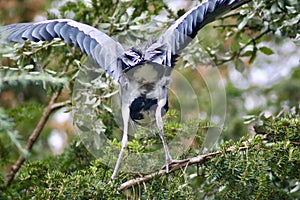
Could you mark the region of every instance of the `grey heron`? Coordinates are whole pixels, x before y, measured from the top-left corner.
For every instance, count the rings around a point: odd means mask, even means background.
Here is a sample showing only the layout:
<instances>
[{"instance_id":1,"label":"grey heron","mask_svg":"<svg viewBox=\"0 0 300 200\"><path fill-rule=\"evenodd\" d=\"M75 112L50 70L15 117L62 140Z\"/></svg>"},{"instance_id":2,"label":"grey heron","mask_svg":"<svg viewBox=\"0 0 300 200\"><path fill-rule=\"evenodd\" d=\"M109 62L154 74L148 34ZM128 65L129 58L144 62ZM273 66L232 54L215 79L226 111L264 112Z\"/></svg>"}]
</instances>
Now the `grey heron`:
<instances>
[{"instance_id":1,"label":"grey heron","mask_svg":"<svg viewBox=\"0 0 300 200\"><path fill-rule=\"evenodd\" d=\"M196 35L200 29L220 16L252 0L207 0L187 12L177 20L156 40L150 44L142 51L132 48L125 50L122 45L94 27L68 19L61 19L49 20L32 23L22 23L9 25L0 27L1 38L4 38L6 42L22 42L29 40L36 42L41 41L49 41L55 38L60 38L69 44L73 44L95 61L99 66L103 67L108 75L120 85L121 107L123 122L123 135L121 148L111 179L115 179L121 162L122 156L127 146L128 140L128 126L130 119L136 122L145 118L145 115L151 115L155 120L165 153L165 162L166 171L169 172L169 165L175 161L171 157L164 133L163 122L162 116L168 111L168 86L171 80L170 75L178 57L182 51Z\"/></svg>"}]
</instances>

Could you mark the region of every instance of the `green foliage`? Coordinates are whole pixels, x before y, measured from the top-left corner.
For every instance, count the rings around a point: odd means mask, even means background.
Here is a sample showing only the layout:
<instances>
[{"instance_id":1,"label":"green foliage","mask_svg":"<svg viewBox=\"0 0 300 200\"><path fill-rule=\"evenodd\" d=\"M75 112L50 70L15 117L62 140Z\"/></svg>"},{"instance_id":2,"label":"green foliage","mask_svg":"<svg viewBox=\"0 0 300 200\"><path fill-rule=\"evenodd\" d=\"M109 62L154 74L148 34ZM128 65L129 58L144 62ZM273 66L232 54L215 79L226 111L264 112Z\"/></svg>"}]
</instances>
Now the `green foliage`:
<instances>
[{"instance_id":1,"label":"green foliage","mask_svg":"<svg viewBox=\"0 0 300 200\"><path fill-rule=\"evenodd\" d=\"M207 192L203 197L211 196L215 199L295 199L299 198L300 161L299 134L300 129L299 114L279 117L260 118L255 126L258 134L253 138L244 138L235 143L229 142L221 146L221 154L210 160L204 164L204 175L207 179L204 185L203 190ZM227 150L234 145L235 150L231 151ZM243 150L238 150L243 147L248 147Z\"/></svg>"},{"instance_id":2,"label":"green foliage","mask_svg":"<svg viewBox=\"0 0 300 200\"><path fill-rule=\"evenodd\" d=\"M228 62L235 61L235 66L239 71L246 68L242 66L244 62L239 61L241 58L249 60L250 63L253 63L259 52L269 55L274 53L271 47L263 46L262 41L266 41L270 39L272 35L278 35L281 39L288 38L294 39L296 42L299 41L300 21L300 8L298 0L264 1L253 0L251 4L245 5L239 12L239 14L233 13L222 18L222 24L215 26L225 33L225 38L229 41L231 41L230 46L224 49L223 41L217 41L218 43L216 46L216 41L211 41L206 49L208 54L213 58L214 62L218 65ZM230 22L228 18L232 21L232 17L236 18L236 22Z\"/></svg>"},{"instance_id":3,"label":"green foliage","mask_svg":"<svg viewBox=\"0 0 300 200\"><path fill-rule=\"evenodd\" d=\"M22 142L20 141L21 137L19 133L15 128L15 123L13 119L6 114L3 108L0 108L0 158L0 168L2 168L1 166L5 166L13 157L13 153L15 152L10 150L17 148L20 153L24 156L28 153L22 146L23 146Z\"/></svg>"},{"instance_id":4,"label":"green foliage","mask_svg":"<svg viewBox=\"0 0 300 200\"><path fill-rule=\"evenodd\" d=\"M292 116L295 114L286 113L288 114L283 114L283 117L273 118L271 117L267 118L262 116L263 120L259 121L259 124L254 127L257 133L262 134L264 134L270 142L282 141L283 140L288 140L292 143L296 143L294 144L300 143L299 136L299 131L298 133L300 123L299 118L300 117L296 117ZM294 111L295 112L296 108Z\"/></svg>"},{"instance_id":5,"label":"green foliage","mask_svg":"<svg viewBox=\"0 0 300 200\"><path fill-rule=\"evenodd\" d=\"M44 85L48 84L52 86L61 86L66 83L66 79L62 78L57 78L52 76L48 74L38 73L31 73L27 74L23 73L19 74L15 72L10 71L6 71L8 72L4 74L0 73L1 82L0 83L0 92L14 87L19 87L23 88L29 85L30 84L40 85L44 84Z\"/></svg>"},{"instance_id":6,"label":"green foliage","mask_svg":"<svg viewBox=\"0 0 300 200\"><path fill-rule=\"evenodd\" d=\"M300 139L299 135L300 127L299 113L281 116L257 119L256 129L259 130L256 136L252 138L246 137L235 143L227 142L220 146L220 153L204 162L201 168L201 173L196 174L193 166L188 167L187 172L180 171L151 180L143 185L135 186L122 193L117 192L121 183L132 178L137 175L120 173L119 179L108 185L106 184L113 170L93 158L82 144L75 141L68 147L62 155L54 157L52 156L43 160L27 162L16 179L10 187L2 188L1 198L8 199L52 198L59 199L122 199L128 197L146 199L194 199L198 198L229 199L297 199L300 193L299 187L300 169Z\"/></svg>"},{"instance_id":7,"label":"green foliage","mask_svg":"<svg viewBox=\"0 0 300 200\"><path fill-rule=\"evenodd\" d=\"M1 198L8 199L52 198L59 199L123 199L125 196L130 194L130 192L123 194L117 192L121 179L114 183L107 185L106 182L108 181L112 171L98 161L93 158L82 144L78 144L74 140L71 145L65 151L62 155L55 157L50 157L44 160L30 162L25 165L17 179L12 184L10 187L4 189L0 196ZM150 184L150 186L142 189L142 197L148 198L161 197L158 199L182 198L187 194L191 194L191 187L182 187L180 182L184 181L183 175L174 174L157 180ZM124 181L125 180L132 177L131 175L121 174L120 175ZM163 189L157 185L167 184L169 186ZM189 191L185 189L190 188Z\"/></svg>"}]
</instances>

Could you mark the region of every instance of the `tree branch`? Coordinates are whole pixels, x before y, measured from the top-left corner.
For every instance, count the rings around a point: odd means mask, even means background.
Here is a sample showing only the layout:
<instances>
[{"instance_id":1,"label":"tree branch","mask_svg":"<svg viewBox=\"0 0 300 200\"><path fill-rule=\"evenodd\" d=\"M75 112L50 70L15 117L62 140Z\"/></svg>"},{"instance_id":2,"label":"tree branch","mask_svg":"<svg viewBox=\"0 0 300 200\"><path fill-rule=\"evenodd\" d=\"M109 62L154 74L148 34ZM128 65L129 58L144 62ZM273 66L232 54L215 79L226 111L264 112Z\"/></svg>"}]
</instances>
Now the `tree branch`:
<instances>
[{"instance_id":1,"label":"tree branch","mask_svg":"<svg viewBox=\"0 0 300 200\"><path fill-rule=\"evenodd\" d=\"M45 125L49 117L53 110L66 104L65 102L59 103L55 103L61 91L61 88L59 91L55 92L52 96L39 121L35 128L28 139L25 148L28 152L32 150L33 145L36 141ZM12 165L8 174L6 177L6 181L4 185L5 186L9 186L12 181L26 159L24 156L20 155L17 161Z\"/></svg>"},{"instance_id":2,"label":"tree branch","mask_svg":"<svg viewBox=\"0 0 300 200\"><path fill-rule=\"evenodd\" d=\"M255 44L257 40L258 40L262 37L272 31L270 30L272 29L268 29L264 31L259 34L259 35L254 38L253 38L250 40L245 44L241 47L240 47L238 51L232 53L234 54L228 58L221 60L217 62L218 61L215 61L216 65L221 65L227 62L234 60L234 58L239 57L244 49L245 49L251 44Z\"/></svg>"},{"instance_id":3,"label":"tree branch","mask_svg":"<svg viewBox=\"0 0 300 200\"><path fill-rule=\"evenodd\" d=\"M205 154L190 158L185 161L178 163L173 164L169 167L171 167L170 172L173 172L186 167L189 166L196 164L201 164L213 157L220 155L220 154L225 151L220 150L215 152ZM146 182L153 179L154 178L159 177L166 174L166 170L162 169L157 172L141 177L132 179L125 182L120 185L119 191L121 192L125 190L130 187ZM243 151L250 148L250 146L242 146L237 149L237 151ZM236 150L236 146L233 146L226 149L226 152L230 152Z\"/></svg>"},{"instance_id":4,"label":"tree branch","mask_svg":"<svg viewBox=\"0 0 300 200\"><path fill-rule=\"evenodd\" d=\"M52 104L51 110L52 109L53 110L58 109L64 107L69 104L71 104L71 100L65 100L67 101Z\"/></svg>"}]
</instances>

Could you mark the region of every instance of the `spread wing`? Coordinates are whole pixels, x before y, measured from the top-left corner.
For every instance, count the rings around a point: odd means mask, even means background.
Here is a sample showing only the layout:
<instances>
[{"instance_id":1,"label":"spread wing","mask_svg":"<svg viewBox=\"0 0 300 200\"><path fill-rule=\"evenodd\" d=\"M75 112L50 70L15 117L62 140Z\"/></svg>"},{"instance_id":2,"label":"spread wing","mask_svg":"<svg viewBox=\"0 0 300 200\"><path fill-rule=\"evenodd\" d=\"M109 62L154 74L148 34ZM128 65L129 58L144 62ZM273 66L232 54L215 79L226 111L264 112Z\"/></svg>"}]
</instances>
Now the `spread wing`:
<instances>
[{"instance_id":1,"label":"spread wing","mask_svg":"<svg viewBox=\"0 0 300 200\"><path fill-rule=\"evenodd\" d=\"M37 42L40 41L49 41L55 38L59 38L63 39L66 43L70 44L71 43L80 48L82 52L86 54L93 59L102 67L106 70L106 71L114 80L118 81L120 75L122 70L118 67L117 63L117 59L122 53L123 55L124 50L120 44L101 31L91 26L84 24L68 19L59 19L55 20L50 20L34 23L25 23L13 24L5 26L0 27L0 37L7 42L17 42L21 43L28 39L29 40Z\"/></svg>"},{"instance_id":2,"label":"spread wing","mask_svg":"<svg viewBox=\"0 0 300 200\"><path fill-rule=\"evenodd\" d=\"M190 10L183 15L160 36L157 41L148 48L148 52L155 52L155 49L160 48L163 46L166 46L168 54L167 55L167 65L171 66L171 57L179 54L189 43L197 34L199 30L207 24L213 21L218 17L246 3L252 0L208 0L195 7Z\"/></svg>"}]
</instances>

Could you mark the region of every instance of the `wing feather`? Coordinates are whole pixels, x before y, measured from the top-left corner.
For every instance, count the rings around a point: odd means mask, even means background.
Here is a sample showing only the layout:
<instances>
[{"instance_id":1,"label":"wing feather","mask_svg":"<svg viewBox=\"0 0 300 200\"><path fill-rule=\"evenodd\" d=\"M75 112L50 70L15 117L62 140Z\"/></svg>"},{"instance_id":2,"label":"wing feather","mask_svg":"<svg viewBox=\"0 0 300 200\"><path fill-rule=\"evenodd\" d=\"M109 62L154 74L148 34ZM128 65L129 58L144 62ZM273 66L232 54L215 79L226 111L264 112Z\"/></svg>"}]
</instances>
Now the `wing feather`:
<instances>
[{"instance_id":1,"label":"wing feather","mask_svg":"<svg viewBox=\"0 0 300 200\"><path fill-rule=\"evenodd\" d=\"M50 41L55 38L60 38L68 44L74 44L75 46L80 48L82 52L86 54L93 59L102 67L103 67L110 76L117 81L122 70L117 64L117 59L124 51L123 47L117 42L104 33L97 29L88 25L84 24L68 19L59 19L55 20L50 20L34 23L25 23L13 24L5 26L0 27L0 36L7 42L17 42L21 43L26 40L30 40L35 42L42 41Z\"/></svg>"},{"instance_id":2,"label":"wing feather","mask_svg":"<svg viewBox=\"0 0 300 200\"><path fill-rule=\"evenodd\" d=\"M218 17L252 0L207 0L187 12L177 20L176 20L174 24L169 27L164 34L162 34L154 44L150 46L147 50L149 52L153 51L156 47L166 46L168 52L169 50L172 56L177 56L189 43L197 34L199 30L207 24L213 21ZM167 65L171 66L171 57L166 61Z\"/></svg>"}]
</instances>

